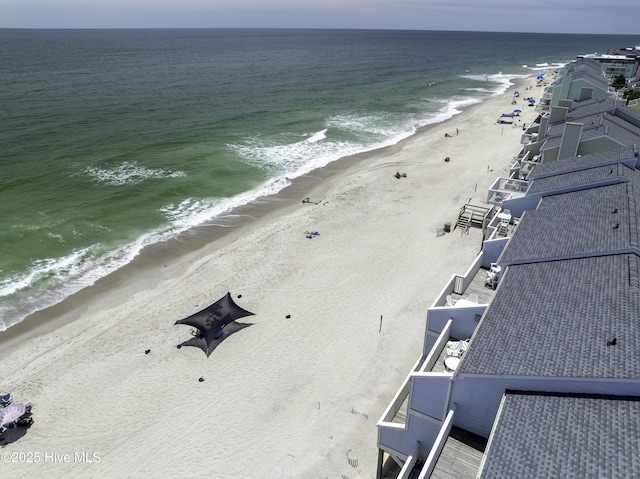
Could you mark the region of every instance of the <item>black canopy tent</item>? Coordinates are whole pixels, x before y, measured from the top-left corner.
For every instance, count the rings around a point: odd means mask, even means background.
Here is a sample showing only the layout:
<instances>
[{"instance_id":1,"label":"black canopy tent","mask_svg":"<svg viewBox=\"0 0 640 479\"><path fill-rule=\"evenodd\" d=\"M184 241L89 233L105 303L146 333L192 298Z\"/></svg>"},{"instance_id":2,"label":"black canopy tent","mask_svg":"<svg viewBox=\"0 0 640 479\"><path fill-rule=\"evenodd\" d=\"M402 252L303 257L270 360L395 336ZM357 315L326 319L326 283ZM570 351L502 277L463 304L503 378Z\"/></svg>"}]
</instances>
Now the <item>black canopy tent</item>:
<instances>
[{"instance_id":1,"label":"black canopy tent","mask_svg":"<svg viewBox=\"0 0 640 479\"><path fill-rule=\"evenodd\" d=\"M238 306L233 300L229 291L225 296L206 308L194 314L176 322L175 324L185 324L193 327L198 330L198 334L189 340L182 343L177 347L186 346L191 346L198 347L203 350L208 357L215 348L225 339L234 333L251 325L248 323L235 323L237 319L255 314Z\"/></svg>"},{"instance_id":2,"label":"black canopy tent","mask_svg":"<svg viewBox=\"0 0 640 479\"><path fill-rule=\"evenodd\" d=\"M186 346L191 346L201 348L208 358L217 347L221 343L228 337L244 328L251 326L251 323L241 323L233 321L235 322L230 323L221 329L218 337L208 342L207 341L204 336L195 336L177 346L179 347Z\"/></svg>"}]
</instances>

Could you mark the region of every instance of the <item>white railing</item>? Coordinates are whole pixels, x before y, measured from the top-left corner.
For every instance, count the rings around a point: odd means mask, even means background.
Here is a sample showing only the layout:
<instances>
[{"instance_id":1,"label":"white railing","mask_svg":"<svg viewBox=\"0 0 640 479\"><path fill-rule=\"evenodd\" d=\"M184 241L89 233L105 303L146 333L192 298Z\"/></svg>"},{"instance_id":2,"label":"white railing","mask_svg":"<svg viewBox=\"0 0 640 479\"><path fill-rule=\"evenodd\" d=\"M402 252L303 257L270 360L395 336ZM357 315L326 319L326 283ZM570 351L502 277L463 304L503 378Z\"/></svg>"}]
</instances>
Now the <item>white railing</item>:
<instances>
[{"instance_id":1,"label":"white railing","mask_svg":"<svg viewBox=\"0 0 640 479\"><path fill-rule=\"evenodd\" d=\"M453 323L453 319L449 319L446 324L428 355L422 366L419 370L419 372L423 373L431 371L438 360L440 355L445 347L449 339L451 327Z\"/></svg>"},{"instance_id":2,"label":"white railing","mask_svg":"<svg viewBox=\"0 0 640 479\"><path fill-rule=\"evenodd\" d=\"M419 475L418 479L424 479L430 477L445 444L453 424L453 418L455 413L455 409L450 409L441 427L440 431Z\"/></svg>"},{"instance_id":3,"label":"white railing","mask_svg":"<svg viewBox=\"0 0 640 479\"><path fill-rule=\"evenodd\" d=\"M405 425L403 424L393 423L393 419L401 408L410 391L412 375L413 372L420 370L420 366L424 356L420 356L396 393L384 412L377 424L379 426L383 425L387 427L399 427L404 429Z\"/></svg>"},{"instance_id":4,"label":"white railing","mask_svg":"<svg viewBox=\"0 0 640 479\"><path fill-rule=\"evenodd\" d=\"M416 463L418 459L418 453L419 445L417 442L413 453L408 457L403 466L400 472L397 477L397 479L409 479Z\"/></svg>"}]
</instances>

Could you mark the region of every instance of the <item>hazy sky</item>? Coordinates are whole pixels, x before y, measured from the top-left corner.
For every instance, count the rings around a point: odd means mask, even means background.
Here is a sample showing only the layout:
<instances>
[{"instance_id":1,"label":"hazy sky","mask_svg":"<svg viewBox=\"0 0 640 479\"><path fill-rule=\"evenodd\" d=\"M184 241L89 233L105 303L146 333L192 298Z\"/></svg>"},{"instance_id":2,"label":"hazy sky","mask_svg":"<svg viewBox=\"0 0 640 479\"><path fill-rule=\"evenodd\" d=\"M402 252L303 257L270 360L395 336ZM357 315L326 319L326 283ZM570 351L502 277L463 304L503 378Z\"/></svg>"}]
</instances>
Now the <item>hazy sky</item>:
<instances>
[{"instance_id":1,"label":"hazy sky","mask_svg":"<svg viewBox=\"0 0 640 479\"><path fill-rule=\"evenodd\" d=\"M532 32L640 34L640 1L636 0L0 0L0 28L181 28L185 27L212 28L346 28L493 31L521 31Z\"/></svg>"}]
</instances>

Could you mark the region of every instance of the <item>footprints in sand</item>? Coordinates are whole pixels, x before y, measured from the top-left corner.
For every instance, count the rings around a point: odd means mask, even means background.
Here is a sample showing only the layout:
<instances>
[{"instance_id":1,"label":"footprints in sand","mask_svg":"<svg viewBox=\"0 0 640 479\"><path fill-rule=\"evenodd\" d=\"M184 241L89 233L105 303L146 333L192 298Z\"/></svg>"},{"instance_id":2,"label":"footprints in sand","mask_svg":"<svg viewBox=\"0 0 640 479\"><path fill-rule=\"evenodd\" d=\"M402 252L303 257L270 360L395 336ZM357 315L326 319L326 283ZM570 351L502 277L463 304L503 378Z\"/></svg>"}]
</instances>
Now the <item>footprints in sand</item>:
<instances>
[{"instance_id":1,"label":"footprints in sand","mask_svg":"<svg viewBox=\"0 0 640 479\"><path fill-rule=\"evenodd\" d=\"M354 458L350 457L351 449L349 449L348 451L347 449L346 455L348 463L354 468L357 468L358 466L358 458Z\"/></svg>"}]
</instances>

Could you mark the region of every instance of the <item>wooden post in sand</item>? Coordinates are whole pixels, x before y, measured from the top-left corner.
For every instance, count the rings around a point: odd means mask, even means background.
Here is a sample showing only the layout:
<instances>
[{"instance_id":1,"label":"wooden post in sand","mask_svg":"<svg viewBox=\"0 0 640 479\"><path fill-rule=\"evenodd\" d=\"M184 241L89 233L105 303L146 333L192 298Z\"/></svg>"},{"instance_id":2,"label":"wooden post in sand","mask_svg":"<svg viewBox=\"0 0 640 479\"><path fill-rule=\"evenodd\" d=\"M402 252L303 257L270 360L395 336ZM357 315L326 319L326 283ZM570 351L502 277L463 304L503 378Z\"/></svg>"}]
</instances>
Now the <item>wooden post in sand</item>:
<instances>
[{"instance_id":1,"label":"wooden post in sand","mask_svg":"<svg viewBox=\"0 0 640 479\"><path fill-rule=\"evenodd\" d=\"M380 320L379 333L381 332L382 325L382 321L383 317L381 314Z\"/></svg>"}]
</instances>

